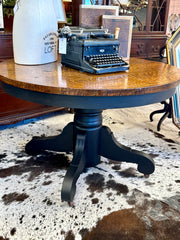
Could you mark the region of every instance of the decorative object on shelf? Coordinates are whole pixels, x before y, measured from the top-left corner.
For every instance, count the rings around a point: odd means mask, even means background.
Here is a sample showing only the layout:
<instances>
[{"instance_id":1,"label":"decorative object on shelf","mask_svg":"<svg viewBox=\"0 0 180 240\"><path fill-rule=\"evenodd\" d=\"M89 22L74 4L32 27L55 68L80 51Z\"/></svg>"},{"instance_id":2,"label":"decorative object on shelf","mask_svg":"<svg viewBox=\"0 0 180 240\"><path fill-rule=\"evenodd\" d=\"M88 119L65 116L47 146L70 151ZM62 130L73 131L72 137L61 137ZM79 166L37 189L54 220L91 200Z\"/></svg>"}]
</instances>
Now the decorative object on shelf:
<instances>
[{"instance_id":1,"label":"decorative object on shelf","mask_svg":"<svg viewBox=\"0 0 180 240\"><path fill-rule=\"evenodd\" d=\"M172 13L168 18L167 29L167 33L170 37L172 34L172 32L176 31L180 25L180 14L176 14Z\"/></svg>"},{"instance_id":2,"label":"decorative object on shelf","mask_svg":"<svg viewBox=\"0 0 180 240\"><path fill-rule=\"evenodd\" d=\"M58 38L57 35L58 23L61 19L61 15L63 11L63 5L59 3L59 0L21 0L16 3L15 9L16 9L14 17L13 30L13 44L14 58L16 63L21 64L30 65L43 64L53 62L57 60L57 42Z\"/></svg>"},{"instance_id":3,"label":"decorative object on shelf","mask_svg":"<svg viewBox=\"0 0 180 240\"><path fill-rule=\"evenodd\" d=\"M4 30L4 25L3 12L2 0L0 0L0 30Z\"/></svg>"},{"instance_id":4,"label":"decorative object on shelf","mask_svg":"<svg viewBox=\"0 0 180 240\"><path fill-rule=\"evenodd\" d=\"M7 15L7 17L13 16L14 14L13 9L16 3L16 0L1 0L3 3L3 14L6 15Z\"/></svg>"},{"instance_id":5,"label":"decorative object on shelf","mask_svg":"<svg viewBox=\"0 0 180 240\"><path fill-rule=\"evenodd\" d=\"M12 32L13 22L14 13L13 11L14 5L15 7L16 0L1 0L3 3L3 9L4 23L4 27L5 31Z\"/></svg>"}]
</instances>

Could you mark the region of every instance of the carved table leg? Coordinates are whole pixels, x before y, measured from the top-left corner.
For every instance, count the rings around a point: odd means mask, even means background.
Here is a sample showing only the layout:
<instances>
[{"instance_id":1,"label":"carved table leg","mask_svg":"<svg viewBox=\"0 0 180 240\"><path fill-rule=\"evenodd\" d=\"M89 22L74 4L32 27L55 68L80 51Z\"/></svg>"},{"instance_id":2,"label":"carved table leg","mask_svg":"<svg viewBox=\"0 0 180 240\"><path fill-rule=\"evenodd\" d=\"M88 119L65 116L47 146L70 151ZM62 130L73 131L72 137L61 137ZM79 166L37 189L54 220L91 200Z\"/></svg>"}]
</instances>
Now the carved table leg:
<instances>
[{"instance_id":1,"label":"carved table leg","mask_svg":"<svg viewBox=\"0 0 180 240\"><path fill-rule=\"evenodd\" d=\"M155 168L154 163L151 157L144 153L139 151L130 149L131 148L126 147L121 144L117 142L111 131L108 127L103 126L101 129L100 149L100 155L113 160L120 161L129 162L138 164L138 171L145 174L146 175L153 173Z\"/></svg>"},{"instance_id":2,"label":"carved table leg","mask_svg":"<svg viewBox=\"0 0 180 240\"><path fill-rule=\"evenodd\" d=\"M61 199L64 201L72 202L73 199L75 194L76 188L76 182L79 176L83 171L85 167L86 162L85 157L85 152L84 150L86 137L86 133L81 132L83 133L77 133L75 149L73 158L69 168L68 169L65 176L63 183L61 194Z\"/></svg>"},{"instance_id":3,"label":"carved table leg","mask_svg":"<svg viewBox=\"0 0 180 240\"><path fill-rule=\"evenodd\" d=\"M73 151L73 123L69 123L63 130L61 134L56 136L48 137L33 137L31 141L28 143L27 144L25 148L26 153L32 155L36 155L43 152L44 150L48 150L60 152L64 152Z\"/></svg>"}]
</instances>

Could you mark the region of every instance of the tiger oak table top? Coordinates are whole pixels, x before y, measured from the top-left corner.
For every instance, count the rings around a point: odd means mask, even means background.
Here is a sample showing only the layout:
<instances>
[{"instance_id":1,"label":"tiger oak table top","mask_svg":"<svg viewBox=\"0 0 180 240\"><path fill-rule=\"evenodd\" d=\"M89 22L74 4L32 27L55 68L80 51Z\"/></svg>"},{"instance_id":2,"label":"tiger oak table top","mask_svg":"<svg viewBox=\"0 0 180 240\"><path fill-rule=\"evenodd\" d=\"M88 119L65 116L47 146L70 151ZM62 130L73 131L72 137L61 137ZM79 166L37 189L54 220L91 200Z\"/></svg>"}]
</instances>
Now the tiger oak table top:
<instances>
[{"instance_id":1,"label":"tiger oak table top","mask_svg":"<svg viewBox=\"0 0 180 240\"><path fill-rule=\"evenodd\" d=\"M135 58L130 58L130 69L125 72L120 72L108 74L96 75L80 71L70 68L61 65L60 61L48 64L31 66L15 64L13 58L0 63L0 80L5 83L23 89L45 93L73 96L124 96L145 94L149 94L164 91L177 86L180 82L180 70L173 66L164 63L158 62Z\"/></svg>"}]
</instances>

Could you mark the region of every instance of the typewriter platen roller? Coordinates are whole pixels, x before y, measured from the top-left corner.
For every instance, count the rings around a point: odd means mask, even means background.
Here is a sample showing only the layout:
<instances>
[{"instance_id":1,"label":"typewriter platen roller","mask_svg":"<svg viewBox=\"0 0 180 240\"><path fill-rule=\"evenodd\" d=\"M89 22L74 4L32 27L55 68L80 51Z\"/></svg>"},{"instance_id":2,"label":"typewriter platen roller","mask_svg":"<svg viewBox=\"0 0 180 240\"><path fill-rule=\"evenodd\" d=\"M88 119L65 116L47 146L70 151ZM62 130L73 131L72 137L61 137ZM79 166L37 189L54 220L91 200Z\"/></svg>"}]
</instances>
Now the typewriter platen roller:
<instances>
[{"instance_id":1,"label":"typewriter platen roller","mask_svg":"<svg viewBox=\"0 0 180 240\"><path fill-rule=\"evenodd\" d=\"M114 34L108 33L108 29L97 29L87 28L69 27L64 32L61 28L59 31L59 37L67 37L67 53L62 55L61 62L63 65L71 67L79 70L97 74L108 73L129 70L129 65L118 55L119 51L119 45L120 45L119 41L114 38Z\"/></svg>"}]
</instances>

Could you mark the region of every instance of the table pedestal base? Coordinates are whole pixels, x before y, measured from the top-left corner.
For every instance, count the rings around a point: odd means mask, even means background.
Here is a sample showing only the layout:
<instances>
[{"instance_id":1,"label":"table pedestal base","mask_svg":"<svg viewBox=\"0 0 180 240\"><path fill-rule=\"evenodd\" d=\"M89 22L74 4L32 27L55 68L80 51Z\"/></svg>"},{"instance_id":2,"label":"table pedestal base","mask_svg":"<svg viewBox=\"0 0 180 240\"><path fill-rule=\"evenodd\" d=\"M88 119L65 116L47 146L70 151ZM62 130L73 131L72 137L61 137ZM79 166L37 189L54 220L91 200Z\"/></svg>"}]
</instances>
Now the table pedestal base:
<instances>
[{"instance_id":1,"label":"table pedestal base","mask_svg":"<svg viewBox=\"0 0 180 240\"><path fill-rule=\"evenodd\" d=\"M65 127L60 135L52 137L35 137L27 144L25 149L28 154L35 155L40 153L45 150L55 151L60 152L66 152L73 151L74 155L69 167L66 173L63 184L62 188L61 197L63 201L72 202L75 194L76 188L76 183L79 176L83 171L86 167L90 167L95 166L100 163L100 156L106 157L106 158L121 162L124 161L138 164L138 171L146 175L148 175L154 172L154 163L151 157L143 153L129 148L124 146L117 142L109 128L105 126L102 126L102 110L97 110L75 109L74 122L70 123Z\"/></svg>"}]
</instances>

